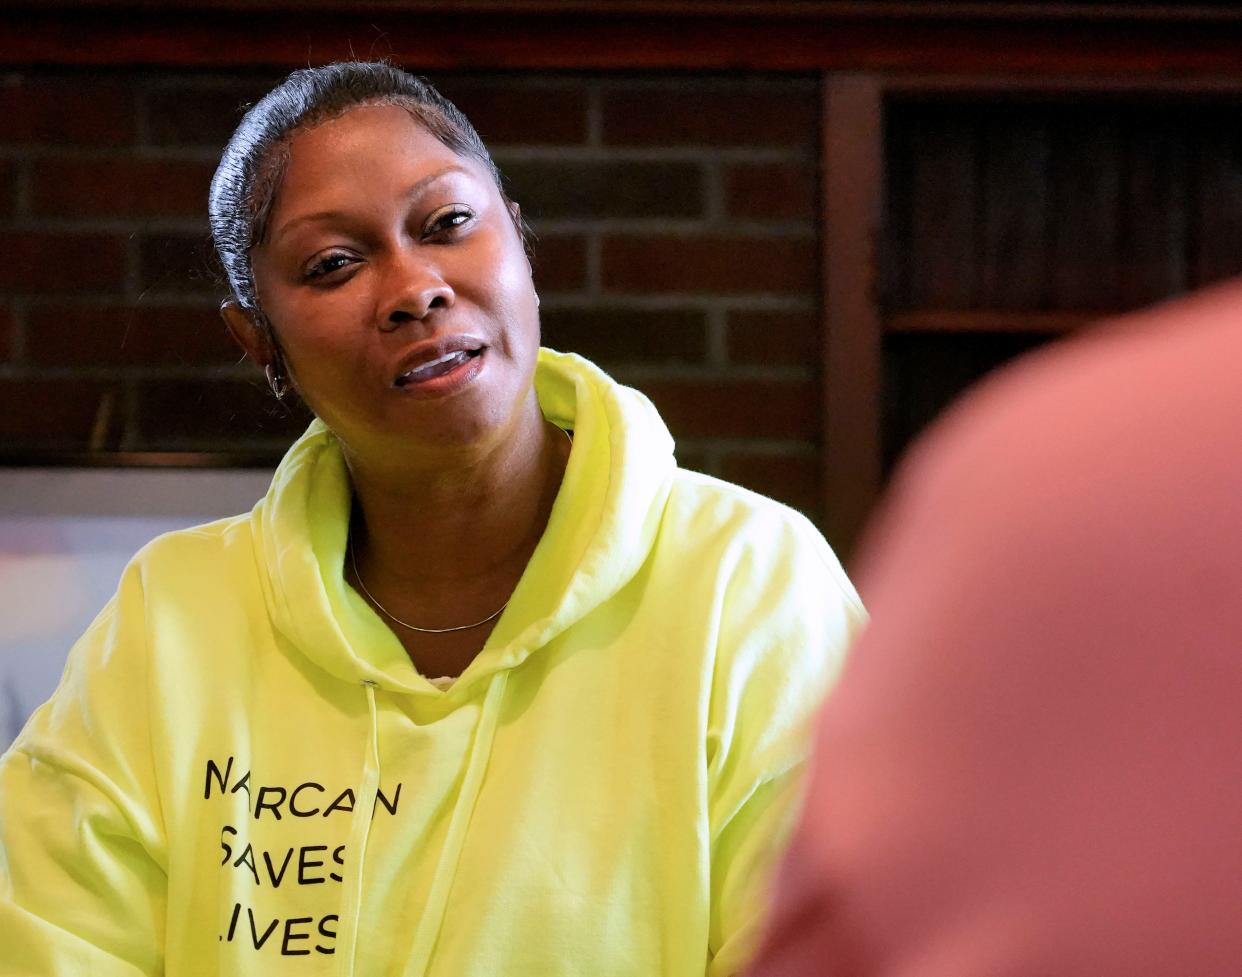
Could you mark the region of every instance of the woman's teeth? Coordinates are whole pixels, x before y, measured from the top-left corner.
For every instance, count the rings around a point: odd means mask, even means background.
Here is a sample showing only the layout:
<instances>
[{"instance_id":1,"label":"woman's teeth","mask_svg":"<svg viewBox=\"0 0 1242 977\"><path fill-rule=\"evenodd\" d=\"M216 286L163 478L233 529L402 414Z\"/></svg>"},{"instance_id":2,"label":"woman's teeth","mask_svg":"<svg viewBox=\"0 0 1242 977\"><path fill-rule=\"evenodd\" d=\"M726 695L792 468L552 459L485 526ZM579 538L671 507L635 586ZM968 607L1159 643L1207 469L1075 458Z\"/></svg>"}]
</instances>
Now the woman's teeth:
<instances>
[{"instance_id":1,"label":"woman's teeth","mask_svg":"<svg viewBox=\"0 0 1242 977\"><path fill-rule=\"evenodd\" d=\"M476 354L471 351L460 350L447 354L420 366L408 372L397 378L396 385L401 386L436 378L451 371Z\"/></svg>"}]
</instances>

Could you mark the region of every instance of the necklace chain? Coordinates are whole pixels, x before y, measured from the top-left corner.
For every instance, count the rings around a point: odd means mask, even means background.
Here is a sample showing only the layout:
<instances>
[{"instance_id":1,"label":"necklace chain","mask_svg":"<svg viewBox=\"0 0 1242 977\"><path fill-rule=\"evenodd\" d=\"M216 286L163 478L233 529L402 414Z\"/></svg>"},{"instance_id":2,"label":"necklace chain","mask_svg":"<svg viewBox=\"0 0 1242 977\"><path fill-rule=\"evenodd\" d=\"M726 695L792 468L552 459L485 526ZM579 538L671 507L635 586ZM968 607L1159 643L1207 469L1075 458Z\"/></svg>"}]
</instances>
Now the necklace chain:
<instances>
[{"instance_id":1,"label":"necklace chain","mask_svg":"<svg viewBox=\"0 0 1242 977\"><path fill-rule=\"evenodd\" d=\"M348 547L351 565L355 578L363 592L377 609L393 622L403 627L416 632L430 634L440 634L473 629L491 621L500 615L509 604L509 599L496 611L484 618L474 623L458 626L439 629L424 628L406 622L398 618L384 607L367 588L359 573L356 563L353 544L351 537Z\"/></svg>"},{"instance_id":2,"label":"necklace chain","mask_svg":"<svg viewBox=\"0 0 1242 977\"><path fill-rule=\"evenodd\" d=\"M496 611L481 620L465 625L436 629L420 627L399 619L379 602L366 586L357 567L353 542L353 535L351 531L347 544L349 558L354 577L364 594L379 611L396 624L415 632L429 634L441 634L474 629L493 620L503 612L510 602L511 598L506 600ZM568 431L560 429L569 440L572 448L573 439Z\"/></svg>"}]
</instances>

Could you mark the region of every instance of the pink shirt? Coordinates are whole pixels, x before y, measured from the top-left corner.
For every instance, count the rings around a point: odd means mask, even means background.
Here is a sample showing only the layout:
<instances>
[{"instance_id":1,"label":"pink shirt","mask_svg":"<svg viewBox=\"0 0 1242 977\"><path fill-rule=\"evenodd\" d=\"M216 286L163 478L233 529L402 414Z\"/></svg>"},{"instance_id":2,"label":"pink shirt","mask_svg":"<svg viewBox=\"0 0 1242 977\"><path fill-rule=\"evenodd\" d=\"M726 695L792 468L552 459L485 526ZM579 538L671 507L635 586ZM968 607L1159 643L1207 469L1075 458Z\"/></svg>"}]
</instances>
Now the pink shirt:
<instances>
[{"instance_id":1,"label":"pink shirt","mask_svg":"<svg viewBox=\"0 0 1242 977\"><path fill-rule=\"evenodd\" d=\"M1233 977L1242 972L1242 285L1233 283L1102 327L1023 362L969 397L909 457L866 548L858 582L873 619L825 710L805 816L781 876L769 937L752 977Z\"/></svg>"}]
</instances>

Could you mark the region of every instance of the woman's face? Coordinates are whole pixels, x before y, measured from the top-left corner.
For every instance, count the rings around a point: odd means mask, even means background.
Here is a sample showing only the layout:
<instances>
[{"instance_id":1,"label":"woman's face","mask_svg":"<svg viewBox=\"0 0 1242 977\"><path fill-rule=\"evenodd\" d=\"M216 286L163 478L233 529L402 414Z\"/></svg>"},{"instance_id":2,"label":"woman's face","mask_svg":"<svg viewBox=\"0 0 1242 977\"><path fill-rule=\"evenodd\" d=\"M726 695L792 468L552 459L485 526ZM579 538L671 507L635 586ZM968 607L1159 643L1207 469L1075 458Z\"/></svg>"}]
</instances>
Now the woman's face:
<instances>
[{"instance_id":1,"label":"woman's face","mask_svg":"<svg viewBox=\"0 0 1242 977\"><path fill-rule=\"evenodd\" d=\"M515 223L490 174L477 161L457 155L422 128L403 107L368 105L295 135L288 144L288 164L270 215L267 235L252 257L258 295L285 355L286 366L303 399L355 455L383 460L385 452L419 453L432 457L447 450L486 446L538 412L532 381L539 340L537 304L529 267Z\"/></svg>"}]
</instances>

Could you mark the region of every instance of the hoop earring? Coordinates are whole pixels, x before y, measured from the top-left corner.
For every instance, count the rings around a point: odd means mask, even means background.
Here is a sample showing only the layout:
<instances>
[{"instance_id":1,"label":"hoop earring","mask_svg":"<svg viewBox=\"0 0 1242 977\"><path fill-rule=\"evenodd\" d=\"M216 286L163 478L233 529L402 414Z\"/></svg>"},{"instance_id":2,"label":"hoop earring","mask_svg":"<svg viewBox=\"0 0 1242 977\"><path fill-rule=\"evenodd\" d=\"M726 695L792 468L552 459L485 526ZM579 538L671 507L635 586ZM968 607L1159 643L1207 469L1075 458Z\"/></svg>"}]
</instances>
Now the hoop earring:
<instances>
[{"instance_id":1,"label":"hoop earring","mask_svg":"<svg viewBox=\"0 0 1242 977\"><path fill-rule=\"evenodd\" d=\"M268 363L265 367L265 375L270 388L278 401L282 401L288 389L287 379L277 368L274 363Z\"/></svg>"}]
</instances>

